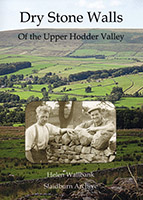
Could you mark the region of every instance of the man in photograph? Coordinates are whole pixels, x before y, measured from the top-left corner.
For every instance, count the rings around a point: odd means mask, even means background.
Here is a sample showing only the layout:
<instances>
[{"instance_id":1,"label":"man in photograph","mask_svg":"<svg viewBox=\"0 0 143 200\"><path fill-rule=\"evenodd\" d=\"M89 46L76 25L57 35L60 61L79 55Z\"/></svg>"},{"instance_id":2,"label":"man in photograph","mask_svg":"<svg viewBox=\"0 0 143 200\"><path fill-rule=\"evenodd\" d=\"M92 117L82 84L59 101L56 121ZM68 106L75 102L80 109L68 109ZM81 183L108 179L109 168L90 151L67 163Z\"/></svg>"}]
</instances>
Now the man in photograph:
<instances>
[{"instance_id":1,"label":"man in photograph","mask_svg":"<svg viewBox=\"0 0 143 200\"><path fill-rule=\"evenodd\" d=\"M82 123L76 127L76 130L80 130L80 134L82 135L82 131L83 129L84 133L83 137L87 134L88 137L91 142L91 146L95 147L96 149L101 150L102 148L102 150L106 149L109 145L109 141L111 137L112 137L115 132L115 126L113 122L108 120L109 119L104 119L102 113L101 115L101 110L99 107L95 107L88 110L89 117L90 115L91 120L87 121L86 121ZM85 131L86 129L86 132Z\"/></svg>"},{"instance_id":2,"label":"man in photograph","mask_svg":"<svg viewBox=\"0 0 143 200\"><path fill-rule=\"evenodd\" d=\"M36 112L37 122L28 128L25 133L25 147L26 155L27 159L33 163L46 163L48 162L47 157L47 152L46 152L49 140L49 138L51 134L56 136L57 135L64 134L69 129L64 128L62 129L49 123L48 122L50 111L50 107L49 107L45 105L43 106L38 106L36 110Z\"/></svg>"}]
</instances>

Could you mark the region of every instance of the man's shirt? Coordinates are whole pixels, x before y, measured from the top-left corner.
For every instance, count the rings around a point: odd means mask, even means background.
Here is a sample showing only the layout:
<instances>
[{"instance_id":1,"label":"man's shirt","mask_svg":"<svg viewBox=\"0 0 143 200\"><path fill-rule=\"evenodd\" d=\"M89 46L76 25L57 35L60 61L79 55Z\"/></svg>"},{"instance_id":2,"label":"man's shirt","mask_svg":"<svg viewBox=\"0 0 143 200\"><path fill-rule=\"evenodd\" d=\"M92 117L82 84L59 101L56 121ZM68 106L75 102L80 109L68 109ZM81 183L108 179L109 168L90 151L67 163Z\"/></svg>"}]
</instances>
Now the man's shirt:
<instances>
[{"instance_id":1,"label":"man's shirt","mask_svg":"<svg viewBox=\"0 0 143 200\"><path fill-rule=\"evenodd\" d=\"M60 128L48 123L47 123L43 126L41 126L36 123L34 124L27 129L25 133L25 151L28 151L32 149L32 148L36 150L41 150L46 148L48 144L49 140L49 138L51 134L54 135L60 134ZM35 140L36 136L37 138L35 142ZM36 141L36 145L35 143Z\"/></svg>"}]
</instances>

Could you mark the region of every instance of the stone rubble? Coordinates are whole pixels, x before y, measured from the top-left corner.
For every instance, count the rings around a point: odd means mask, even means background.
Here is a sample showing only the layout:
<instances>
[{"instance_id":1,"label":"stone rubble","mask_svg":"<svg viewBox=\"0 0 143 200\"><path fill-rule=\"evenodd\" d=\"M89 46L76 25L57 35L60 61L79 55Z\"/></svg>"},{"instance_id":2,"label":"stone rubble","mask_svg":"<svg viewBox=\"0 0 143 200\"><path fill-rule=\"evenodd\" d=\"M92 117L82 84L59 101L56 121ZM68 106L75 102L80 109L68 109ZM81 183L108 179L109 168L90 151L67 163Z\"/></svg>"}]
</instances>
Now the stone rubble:
<instances>
[{"instance_id":1,"label":"stone rubble","mask_svg":"<svg viewBox=\"0 0 143 200\"><path fill-rule=\"evenodd\" d=\"M49 191L48 193L35 193L26 195L15 200L36 200L40 199L45 200L51 199L49 200L63 200L61 199L68 200L97 200L120 200L132 200L143 199L143 178L137 178L136 180L138 184L137 187L133 179L131 177L129 178L116 178L111 186L106 186L105 184L101 183L97 183L95 180L86 178L80 178L77 183L77 179L67 179L64 183L65 186L73 186L69 188L67 187L66 187L62 189L58 190L58 193L55 191L54 195L53 193Z\"/></svg>"}]
</instances>

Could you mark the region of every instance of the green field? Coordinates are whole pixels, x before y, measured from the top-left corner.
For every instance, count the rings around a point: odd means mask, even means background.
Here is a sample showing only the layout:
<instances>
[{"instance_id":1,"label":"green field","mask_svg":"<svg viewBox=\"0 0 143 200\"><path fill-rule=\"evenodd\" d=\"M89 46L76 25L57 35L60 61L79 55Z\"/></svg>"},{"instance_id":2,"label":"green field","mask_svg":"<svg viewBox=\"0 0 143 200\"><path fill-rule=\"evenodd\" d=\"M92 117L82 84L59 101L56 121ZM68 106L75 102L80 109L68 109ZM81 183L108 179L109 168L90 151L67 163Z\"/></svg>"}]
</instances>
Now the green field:
<instances>
[{"instance_id":1,"label":"green field","mask_svg":"<svg viewBox=\"0 0 143 200\"><path fill-rule=\"evenodd\" d=\"M79 49L72 54L70 55L73 56L85 56L90 55L91 56L104 54L106 56L113 56L117 53L113 51L100 51L96 49Z\"/></svg>"},{"instance_id":2,"label":"green field","mask_svg":"<svg viewBox=\"0 0 143 200\"><path fill-rule=\"evenodd\" d=\"M13 134L8 134L1 130L0 137L1 155L0 153L1 167L1 178L5 176L9 173L14 175L15 177L18 176L23 176L24 178L25 179L42 178L46 177L47 172L56 172L61 173L65 168L67 172L77 173L75 172L86 172L95 171L99 168L102 169L111 168L121 166L125 166L128 164L127 163L132 165L134 164L141 163L143 162L143 158L141 156L139 160L135 159L137 155L141 155L142 153L142 146L140 145L143 137L138 135L139 134L143 134L142 130L134 130L134 133L136 133L136 136L132 136L129 131L123 130L125 131L118 131L117 146L117 153L115 161L110 163L102 164L82 164L78 165L66 164L58 164L58 166L53 164L46 164L42 165L38 164L32 164L27 161L25 157L24 150L24 134L18 135L20 136L14 134L14 131L12 132ZM6 134L9 138L9 140L5 139L6 140L2 140L6 137ZM9 127L7 127L7 132L9 129ZM12 138L17 138L18 139L14 139ZM1 182L3 182L2 179Z\"/></svg>"},{"instance_id":3,"label":"green field","mask_svg":"<svg viewBox=\"0 0 143 200\"><path fill-rule=\"evenodd\" d=\"M138 97L140 98L134 97L125 97L127 98L123 97L125 98L121 98L119 102L117 101L115 105L119 107L125 106L126 107L132 108L133 107L139 107L143 106L143 97Z\"/></svg>"},{"instance_id":4,"label":"green field","mask_svg":"<svg viewBox=\"0 0 143 200\"><path fill-rule=\"evenodd\" d=\"M77 50L73 53L72 52L71 56L85 56L90 55L88 56L95 55L105 55L107 57L124 58L138 58L142 60L143 54L143 49L142 44L137 43L133 44L129 43L128 44L116 43L114 45L112 44L96 44L95 46L95 43L85 43Z\"/></svg>"},{"instance_id":5,"label":"green field","mask_svg":"<svg viewBox=\"0 0 143 200\"><path fill-rule=\"evenodd\" d=\"M12 55L8 54L10 55L0 55L0 63L6 63L19 62L28 61L32 63L32 67L20 70L10 74L24 74L25 76L32 75L37 75L40 77L44 76L46 73L50 72L55 73L63 77L67 77L70 75L68 74L77 73L82 71L95 70L100 70L107 69L120 68L132 66L139 65L139 66L143 64L143 62L141 62L137 63L136 60L129 59L125 58L116 59L116 58L109 59L105 59L85 58L78 58L58 57L40 57L34 56L20 55ZM34 70L35 71L37 72L35 74Z\"/></svg>"},{"instance_id":6,"label":"green field","mask_svg":"<svg viewBox=\"0 0 143 200\"><path fill-rule=\"evenodd\" d=\"M21 91L13 92L11 93L17 95L21 98L19 99L27 99L31 96L42 98L43 96L41 93L37 92L28 91L24 91L20 90Z\"/></svg>"},{"instance_id":7,"label":"green field","mask_svg":"<svg viewBox=\"0 0 143 200\"><path fill-rule=\"evenodd\" d=\"M36 41L19 41L16 37L19 31L13 31L0 33L0 63L7 63L28 61L32 64L31 68L23 69L7 75L9 77L13 74L23 74L25 79L31 75L41 77L45 76L46 73L51 72L63 78L68 78L70 74L79 73L85 71L105 70L136 66L141 66L143 63L143 44L141 39L142 35L142 30L100 30L96 29L90 30L89 29L83 30L73 30L79 34L90 33L98 34L107 32L111 33L112 31L124 34L125 36L123 42L107 41L102 41L100 37L99 41L81 40L74 41L68 40L62 42ZM110 78L106 79L102 79L97 82L93 80L88 81L84 80L83 81L73 82L68 85L63 86L53 89L54 93L49 94L50 100L54 100L59 99L66 94L71 98L75 96L78 100L96 100L96 96L104 96L109 95L114 86L122 87L125 94L133 95L136 91L143 95L143 73L117 77L113 79ZM0 88L0 91L7 91L13 94L19 95L21 99L26 99L32 96L42 98L41 88L45 87L48 91L48 85L44 84L42 85L32 85L33 88L29 91L28 86L24 89L20 88L20 85L16 85L12 88ZM54 34L57 33L64 33L69 34L71 30L45 30L38 30L42 35L45 31L49 31ZM124 100L121 100L121 104L118 101L116 105L123 105L122 104L131 106L129 97ZM132 106L137 107L141 105L141 98L132 100ZM90 85L92 88L92 92L87 94L84 89ZM98 59L89 56L95 56L97 55L104 55L106 59ZM66 87L66 92L61 92L62 88ZM34 30L23 30L30 33ZM38 33L36 29L34 33Z\"/></svg>"},{"instance_id":8,"label":"green field","mask_svg":"<svg viewBox=\"0 0 143 200\"><path fill-rule=\"evenodd\" d=\"M91 82L82 81L78 82L75 82L69 85L59 87L54 89L55 92L60 92L65 86L67 91L68 90L71 89L71 91L68 91L65 93L70 94L86 95L90 95L105 96L106 94L110 94L112 88L118 86L118 87L122 87L125 92L125 94L133 94L137 91L142 87L143 79L143 75L141 72L140 74L130 75L113 78L111 78L100 80L100 82L91 81ZM87 94L85 91L85 88L89 86L93 87L92 88L92 92ZM143 89L139 92L142 93Z\"/></svg>"},{"instance_id":9,"label":"green field","mask_svg":"<svg viewBox=\"0 0 143 200\"><path fill-rule=\"evenodd\" d=\"M12 91L12 88L0 88L0 91L6 91L12 94L18 95L20 98L21 99L25 99L29 98L29 97L34 95L34 97L37 97L42 98L43 96L41 92L39 91L40 92L36 91L38 92L32 91L34 92L27 90L29 89L22 89L14 88L14 91Z\"/></svg>"},{"instance_id":10,"label":"green field","mask_svg":"<svg viewBox=\"0 0 143 200\"><path fill-rule=\"evenodd\" d=\"M125 92L125 94L133 94L139 90L142 86L143 74L141 73L139 74L122 76L120 77L104 79L100 80L100 82L92 81L88 82L85 80L77 82L73 82L69 85L60 86L60 87L53 89L54 93L53 93L49 94L50 100L54 100L59 99L66 94L70 97L76 96L77 100L96 100L96 96L98 97L102 96L106 96L106 94L110 94L112 90L112 88L118 86L118 87L122 87ZM29 92L28 86L25 88L21 88L21 86L19 85L14 85L13 88L0 88L0 91L6 91L10 93L15 94L20 96L20 99L26 99L30 97L31 96L42 98L43 96L41 92L41 89L45 87L48 92L48 85L46 84L43 84L39 85L32 85L32 87L30 91ZM143 99L140 97L137 98L133 97L127 97L120 100L120 101L116 103L116 106L126 106L131 108L132 107L140 107L143 103ZM85 92L85 88L89 86L93 87L92 88L92 92L88 93ZM142 88L139 92L143 95L143 90ZM63 92L62 93L63 88L67 89ZM57 92L59 93L57 94L53 94ZM90 97L85 97L88 96Z\"/></svg>"}]
</instances>

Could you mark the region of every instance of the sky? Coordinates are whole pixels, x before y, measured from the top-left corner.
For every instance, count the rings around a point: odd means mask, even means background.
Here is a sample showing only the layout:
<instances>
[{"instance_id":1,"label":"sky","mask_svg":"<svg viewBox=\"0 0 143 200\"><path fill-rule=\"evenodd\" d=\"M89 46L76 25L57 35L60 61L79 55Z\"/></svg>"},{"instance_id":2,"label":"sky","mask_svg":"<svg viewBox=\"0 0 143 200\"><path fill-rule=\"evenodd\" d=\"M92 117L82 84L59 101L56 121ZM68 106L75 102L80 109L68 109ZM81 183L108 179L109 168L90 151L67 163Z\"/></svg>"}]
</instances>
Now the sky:
<instances>
[{"instance_id":1,"label":"sky","mask_svg":"<svg viewBox=\"0 0 143 200\"><path fill-rule=\"evenodd\" d=\"M31 28L143 28L143 0L0 0L0 31L9 30L13 30ZM61 15L73 15L77 16L79 15L83 15L83 22L77 23L73 22L73 23L64 22L66 23L58 22L54 21L53 23L48 23L48 13L52 11ZM102 15L107 15L109 19L109 11L116 11L116 15L123 15L123 20L121 23L113 22L109 23L105 23L101 22ZM97 12L95 13L101 12L100 18L98 24L95 20L90 24L87 12ZM30 14L29 21L21 23L21 12L27 12ZM44 15L39 26L37 26L39 23L38 17L34 17L34 22L32 22L32 15L39 15L40 18L43 14ZM28 14L24 13L23 18L26 21L28 18Z\"/></svg>"}]
</instances>

